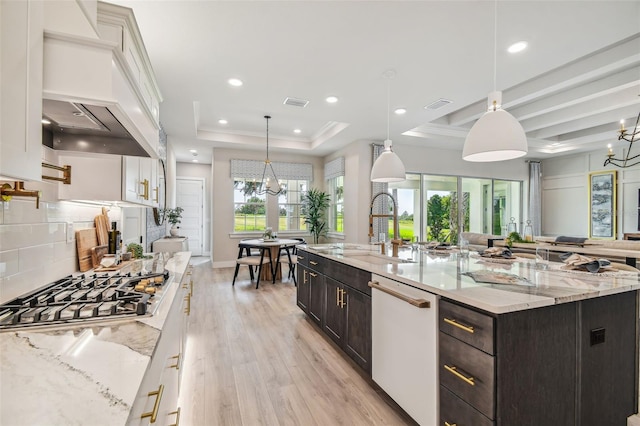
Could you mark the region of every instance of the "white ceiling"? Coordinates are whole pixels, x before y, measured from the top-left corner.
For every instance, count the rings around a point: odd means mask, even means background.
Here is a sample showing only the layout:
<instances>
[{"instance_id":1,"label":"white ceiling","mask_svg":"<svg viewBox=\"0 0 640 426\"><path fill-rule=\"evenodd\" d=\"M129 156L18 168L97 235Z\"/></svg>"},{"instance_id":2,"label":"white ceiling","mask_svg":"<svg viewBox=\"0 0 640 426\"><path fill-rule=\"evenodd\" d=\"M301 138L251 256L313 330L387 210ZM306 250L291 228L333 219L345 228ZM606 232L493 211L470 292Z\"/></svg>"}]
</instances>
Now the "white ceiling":
<instances>
[{"instance_id":1,"label":"white ceiling","mask_svg":"<svg viewBox=\"0 0 640 426\"><path fill-rule=\"evenodd\" d=\"M494 88L494 1L113 1L133 8L162 93L161 120L180 162L193 159L189 149L197 149L200 163L211 162L211 147L265 149L265 114L270 114L269 149L323 156L356 140L384 141L387 131L387 89L390 85L391 110L401 106L409 110L404 116L391 115L390 136L394 143L461 150L467 131L486 108L486 97ZM530 159L597 149L606 150L606 143L615 143L620 118L631 127L640 111L640 1L500 1L497 5L497 30L496 89L503 91L503 106L520 121L528 135ZM528 41L528 48L519 54L507 54L506 47L519 40ZM282 104L286 96L309 100L306 109ZM443 97L453 103L432 112L423 107ZM245 81L242 87L231 87L226 81L233 76ZM329 95L340 97L337 104L328 104L323 100ZM397 73L391 81L382 76L389 68ZM220 117L229 120L227 125L217 124ZM303 131L297 135L292 132L296 127Z\"/></svg>"}]
</instances>

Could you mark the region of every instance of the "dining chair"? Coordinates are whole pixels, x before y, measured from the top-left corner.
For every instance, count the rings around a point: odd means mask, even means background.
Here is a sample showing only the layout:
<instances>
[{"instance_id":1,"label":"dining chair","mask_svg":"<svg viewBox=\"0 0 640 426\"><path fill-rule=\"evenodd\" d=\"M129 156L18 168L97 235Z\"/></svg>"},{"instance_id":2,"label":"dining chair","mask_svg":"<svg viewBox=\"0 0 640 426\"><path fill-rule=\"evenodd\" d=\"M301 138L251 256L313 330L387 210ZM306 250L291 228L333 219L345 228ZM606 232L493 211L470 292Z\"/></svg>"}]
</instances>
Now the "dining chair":
<instances>
[{"instance_id":1,"label":"dining chair","mask_svg":"<svg viewBox=\"0 0 640 426\"><path fill-rule=\"evenodd\" d=\"M283 263L288 264L289 269L287 278L289 279L293 276L294 285L297 286L296 272L295 270L298 263L297 250L297 244L306 244L304 238L291 238L300 242L297 243L280 247L278 261L276 265L276 273Z\"/></svg>"},{"instance_id":2,"label":"dining chair","mask_svg":"<svg viewBox=\"0 0 640 426\"><path fill-rule=\"evenodd\" d=\"M234 286L236 278L238 274L239 268L242 264L248 266L251 280L252 282L254 279L254 267L257 267L256 290L259 286L262 271L263 265L268 264L268 267L271 268L271 254L269 248L259 247L260 256L252 255L252 249L256 249L256 247L240 242L239 247L238 257L236 260L236 264L232 286ZM275 283L275 274L272 273L273 283ZM267 256L264 255L266 251Z\"/></svg>"}]
</instances>

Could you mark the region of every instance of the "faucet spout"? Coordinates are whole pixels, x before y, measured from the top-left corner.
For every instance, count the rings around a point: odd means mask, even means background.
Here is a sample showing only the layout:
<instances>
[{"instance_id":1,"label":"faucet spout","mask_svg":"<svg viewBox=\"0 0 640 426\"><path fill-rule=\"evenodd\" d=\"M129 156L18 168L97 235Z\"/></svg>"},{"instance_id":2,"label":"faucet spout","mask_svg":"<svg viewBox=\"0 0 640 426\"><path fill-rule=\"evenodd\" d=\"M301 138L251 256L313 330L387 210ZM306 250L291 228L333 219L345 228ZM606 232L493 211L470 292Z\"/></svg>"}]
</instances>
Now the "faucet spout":
<instances>
[{"instance_id":1,"label":"faucet spout","mask_svg":"<svg viewBox=\"0 0 640 426\"><path fill-rule=\"evenodd\" d=\"M392 243L393 247L392 256L394 257L398 257L398 247L402 246L402 241L399 237L399 226L397 210L397 204L395 200L392 195L386 192L380 192L373 197L370 204L369 225L369 236L370 238L374 236L373 229L373 218L378 217L385 217L393 219L393 238ZM378 197L383 195L387 195L391 200L393 205L393 214L373 214L373 206L375 201Z\"/></svg>"}]
</instances>

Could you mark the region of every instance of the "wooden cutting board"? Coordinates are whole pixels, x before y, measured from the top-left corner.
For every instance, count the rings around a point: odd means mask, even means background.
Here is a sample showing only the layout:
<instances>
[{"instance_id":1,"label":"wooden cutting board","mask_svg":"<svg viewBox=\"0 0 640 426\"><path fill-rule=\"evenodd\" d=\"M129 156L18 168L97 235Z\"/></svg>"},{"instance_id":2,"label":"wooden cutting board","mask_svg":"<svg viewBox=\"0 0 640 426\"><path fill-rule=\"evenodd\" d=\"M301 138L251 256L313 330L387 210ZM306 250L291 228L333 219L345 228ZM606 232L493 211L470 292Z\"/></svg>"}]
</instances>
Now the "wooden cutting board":
<instances>
[{"instance_id":1,"label":"wooden cutting board","mask_svg":"<svg viewBox=\"0 0 640 426\"><path fill-rule=\"evenodd\" d=\"M95 216L95 225L97 237L98 244L99 246L106 245L108 250L109 238L109 228L108 217L103 214Z\"/></svg>"},{"instance_id":2,"label":"wooden cutting board","mask_svg":"<svg viewBox=\"0 0 640 426\"><path fill-rule=\"evenodd\" d=\"M98 246L97 236L95 227L76 231L77 251L80 272L84 272L90 270L93 266L91 249Z\"/></svg>"},{"instance_id":3,"label":"wooden cutting board","mask_svg":"<svg viewBox=\"0 0 640 426\"><path fill-rule=\"evenodd\" d=\"M92 267L95 268L99 267L102 259L105 254L107 254L108 250L108 245L99 245L95 247L94 246L91 250L92 262Z\"/></svg>"}]
</instances>

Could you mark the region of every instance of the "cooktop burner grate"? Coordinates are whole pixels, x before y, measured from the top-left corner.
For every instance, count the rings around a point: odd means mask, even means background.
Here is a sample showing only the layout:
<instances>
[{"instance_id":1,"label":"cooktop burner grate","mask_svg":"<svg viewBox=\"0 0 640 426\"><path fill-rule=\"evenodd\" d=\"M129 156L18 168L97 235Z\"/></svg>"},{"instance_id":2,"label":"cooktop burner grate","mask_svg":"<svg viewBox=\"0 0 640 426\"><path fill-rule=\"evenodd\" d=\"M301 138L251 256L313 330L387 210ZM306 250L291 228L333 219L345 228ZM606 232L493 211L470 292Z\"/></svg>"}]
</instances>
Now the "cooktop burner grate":
<instances>
[{"instance_id":1,"label":"cooktop burner grate","mask_svg":"<svg viewBox=\"0 0 640 426\"><path fill-rule=\"evenodd\" d=\"M149 314L151 305L161 296L163 286L169 278L169 274L166 270L163 274L112 274L92 274L70 275L10 301L0 306L0 331L5 331L19 329L24 327L55 326L86 321L93 321L141 316Z\"/></svg>"}]
</instances>

